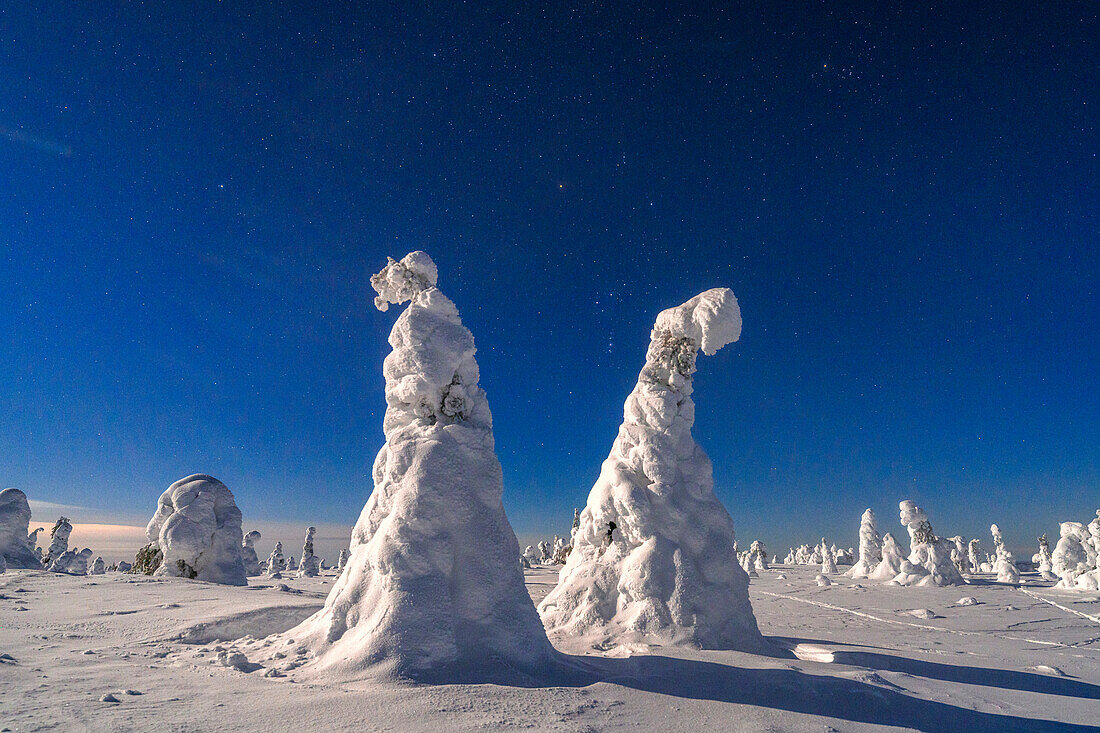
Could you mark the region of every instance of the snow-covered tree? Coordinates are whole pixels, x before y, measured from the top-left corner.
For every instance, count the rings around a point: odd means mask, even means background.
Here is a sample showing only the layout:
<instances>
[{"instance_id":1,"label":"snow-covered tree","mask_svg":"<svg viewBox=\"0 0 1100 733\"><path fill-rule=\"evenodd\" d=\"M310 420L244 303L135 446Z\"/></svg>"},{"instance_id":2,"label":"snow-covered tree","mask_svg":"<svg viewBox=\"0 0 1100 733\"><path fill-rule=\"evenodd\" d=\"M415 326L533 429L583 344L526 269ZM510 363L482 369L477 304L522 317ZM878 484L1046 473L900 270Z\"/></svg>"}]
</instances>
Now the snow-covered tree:
<instances>
[{"instance_id":1,"label":"snow-covered tree","mask_svg":"<svg viewBox=\"0 0 1100 733\"><path fill-rule=\"evenodd\" d=\"M967 547L965 539L961 536L955 536L947 540L955 545L951 552L951 560L955 565L960 574L967 574L971 573Z\"/></svg>"},{"instance_id":2,"label":"snow-covered tree","mask_svg":"<svg viewBox=\"0 0 1100 733\"><path fill-rule=\"evenodd\" d=\"M287 565L283 552L282 543L277 541L268 559L267 566L267 571L268 575L274 575L286 569Z\"/></svg>"},{"instance_id":3,"label":"snow-covered tree","mask_svg":"<svg viewBox=\"0 0 1100 733\"><path fill-rule=\"evenodd\" d=\"M253 530L244 535L241 553L246 575L250 577L262 575L263 571L263 567L259 560L255 548L255 543L259 541L262 536L259 531Z\"/></svg>"},{"instance_id":4,"label":"snow-covered tree","mask_svg":"<svg viewBox=\"0 0 1100 733\"><path fill-rule=\"evenodd\" d=\"M69 537L72 531L72 525L70 521L67 517L61 516L55 523L50 533L51 542L44 558L43 564L48 567L68 551L68 543Z\"/></svg>"},{"instance_id":5,"label":"snow-covered tree","mask_svg":"<svg viewBox=\"0 0 1100 733\"><path fill-rule=\"evenodd\" d=\"M833 574L838 572L832 551L826 543L825 538L822 538L820 545L818 547L818 554L822 557L821 573L826 575Z\"/></svg>"},{"instance_id":6,"label":"snow-covered tree","mask_svg":"<svg viewBox=\"0 0 1100 733\"><path fill-rule=\"evenodd\" d=\"M310 525L307 530L303 546L303 553L296 574L297 577L314 577L318 575L320 568L318 559L315 555L313 549L313 543L316 532L316 528Z\"/></svg>"},{"instance_id":7,"label":"snow-covered tree","mask_svg":"<svg viewBox=\"0 0 1100 733\"><path fill-rule=\"evenodd\" d=\"M534 546L528 544L521 556L527 561L529 565L533 565L538 564L541 560L541 555L538 549Z\"/></svg>"},{"instance_id":8,"label":"snow-covered tree","mask_svg":"<svg viewBox=\"0 0 1100 733\"><path fill-rule=\"evenodd\" d=\"M751 544L749 554L753 564L753 568L757 571L765 571L769 569L766 553L766 549L764 543L758 540L754 540Z\"/></svg>"},{"instance_id":9,"label":"snow-covered tree","mask_svg":"<svg viewBox=\"0 0 1100 733\"><path fill-rule=\"evenodd\" d=\"M795 552L794 548L790 547L788 553L785 557L783 561L783 565L790 565L796 563Z\"/></svg>"},{"instance_id":10,"label":"snow-covered tree","mask_svg":"<svg viewBox=\"0 0 1100 733\"><path fill-rule=\"evenodd\" d=\"M1052 554L1046 532L1037 538L1038 546L1038 552L1035 559L1038 571L1043 579L1048 580L1056 580L1057 578L1053 573Z\"/></svg>"},{"instance_id":11,"label":"snow-covered tree","mask_svg":"<svg viewBox=\"0 0 1100 733\"><path fill-rule=\"evenodd\" d=\"M7 488L0 492L0 555L4 558L6 566L15 569L41 569L42 564L35 548L37 531L32 534L28 534L31 512L27 498L23 491L13 488ZM65 534L66 544L68 535Z\"/></svg>"},{"instance_id":12,"label":"snow-covered tree","mask_svg":"<svg viewBox=\"0 0 1100 733\"><path fill-rule=\"evenodd\" d=\"M1093 566L1095 555L1091 558L1089 553L1091 538L1085 525L1079 522L1062 522L1060 526L1060 538L1052 554L1052 570L1060 579L1056 587L1069 590L1077 588L1077 579L1089 572Z\"/></svg>"},{"instance_id":13,"label":"snow-covered tree","mask_svg":"<svg viewBox=\"0 0 1100 733\"><path fill-rule=\"evenodd\" d=\"M379 310L411 301L393 327L388 341L394 351L384 361L387 408L382 426L386 440L373 465L374 488L352 532L349 562L320 610L265 650L308 649L303 675L354 678L406 676L438 678L467 673L541 673L557 660L526 589L519 559L520 549L502 505L503 474L494 447L491 412L479 381L473 336L462 323L456 306L436 286L437 268L427 253L413 252L371 278Z\"/></svg>"},{"instance_id":14,"label":"snow-covered tree","mask_svg":"<svg viewBox=\"0 0 1100 733\"><path fill-rule=\"evenodd\" d=\"M342 572L346 565L349 558L349 553L347 548L342 548L339 554L337 566L337 571Z\"/></svg>"},{"instance_id":15,"label":"snow-covered tree","mask_svg":"<svg viewBox=\"0 0 1100 733\"><path fill-rule=\"evenodd\" d=\"M195 474L175 482L161 495L156 512L147 526L146 533L151 543L155 543L163 555L163 562L154 574L196 579L208 582L238 586L247 584L242 554L243 535L241 527L242 516L229 489L219 480L204 474Z\"/></svg>"},{"instance_id":16,"label":"snow-covered tree","mask_svg":"<svg viewBox=\"0 0 1100 733\"><path fill-rule=\"evenodd\" d=\"M888 532L883 535L881 549L882 559L876 568L868 576L871 580L886 581L892 581L901 570L902 563L904 559L903 553L892 534Z\"/></svg>"},{"instance_id":17,"label":"snow-covered tree","mask_svg":"<svg viewBox=\"0 0 1100 733\"><path fill-rule=\"evenodd\" d=\"M538 543L539 561L540 564L551 564L553 557L553 549L550 542L545 540Z\"/></svg>"},{"instance_id":18,"label":"snow-covered tree","mask_svg":"<svg viewBox=\"0 0 1100 733\"><path fill-rule=\"evenodd\" d=\"M862 515L859 532L859 558L855 565L845 574L852 578L861 578L868 577L878 566L882 560L882 544L877 528L876 518L872 509L868 508Z\"/></svg>"},{"instance_id":19,"label":"snow-covered tree","mask_svg":"<svg viewBox=\"0 0 1100 733\"><path fill-rule=\"evenodd\" d=\"M1016 584L1020 582L1020 574L1014 563L1014 559L1012 553L1008 551L1004 543L1002 534L997 524L992 524L991 529L996 555L994 570L997 574L997 581L1002 582Z\"/></svg>"},{"instance_id":20,"label":"snow-covered tree","mask_svg":"<svg viewBox=\"0 0 1100 733\"><path fill-rule=\"evenodd\" d=\"M644 367L624 407L624 421L581 515L573 549L556 586L538 607L547 629L555 635L581 637L601 645L655 642L711 648L761 649L764 645L748 597L748 577L737 561L732 518L714 495L711 463L691 435L695 407L691 398L698 351L710 355L740 337L741 313L731 290L714 288L657 315Z\"/></svg>"},{"instance_id":21,"label":"snow-covered tree","mask_svg":"<svg viewBox=\"0 0 1100 733\"><path fill-rule=\"evenodd\" d=\"M954 544L936 536L925 512L912 501L905 500L899 503L899 512L901 523L907 528L911 541L911 549L908 558L903 561L899 572L893 580L901 585L929 585L938 586L959 585L965 583L951 559L951 551L955 548Z\"/></svg>"},{"instance_id":22,"label":"snow-covered tree","mask_svg":"<svg viewBox=\"0 0 1100 733\"><path fill-rule=\"evenodd\" d=\"M102 557L96 557L87 571L89 575L101 575L105 574L106 570L105 562Z\"/></svg>"}]
</instances>

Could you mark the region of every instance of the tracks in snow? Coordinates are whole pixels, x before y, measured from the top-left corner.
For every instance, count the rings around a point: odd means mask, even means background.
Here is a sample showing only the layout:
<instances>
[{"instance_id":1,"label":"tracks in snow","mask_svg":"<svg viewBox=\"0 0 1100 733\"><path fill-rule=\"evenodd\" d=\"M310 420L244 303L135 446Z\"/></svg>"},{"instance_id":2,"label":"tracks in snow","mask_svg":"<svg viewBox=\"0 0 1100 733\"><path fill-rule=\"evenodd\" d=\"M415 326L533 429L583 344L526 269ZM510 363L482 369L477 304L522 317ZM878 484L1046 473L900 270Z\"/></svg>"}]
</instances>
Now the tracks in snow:
<instances>
[{"instance_id":1,"label":"tracks in snow","mask_svg":"<svg viewBox=\"0 0 1100 733\"><path fill-rule=\"evenodd\" d=\"M964 636L988 637L992 636L997 638L1054 647L1081 650L1078 646L1055 642L989 633L948 629L941 627L883 618L874 615L819 601L783 594L759 590L754 591L763 595L790 600L850 614L859 617L887 624L910 627L933 632L939 632ZM1094 617L1085 616L1095 621Z\"/></svg>"}]
</instances>

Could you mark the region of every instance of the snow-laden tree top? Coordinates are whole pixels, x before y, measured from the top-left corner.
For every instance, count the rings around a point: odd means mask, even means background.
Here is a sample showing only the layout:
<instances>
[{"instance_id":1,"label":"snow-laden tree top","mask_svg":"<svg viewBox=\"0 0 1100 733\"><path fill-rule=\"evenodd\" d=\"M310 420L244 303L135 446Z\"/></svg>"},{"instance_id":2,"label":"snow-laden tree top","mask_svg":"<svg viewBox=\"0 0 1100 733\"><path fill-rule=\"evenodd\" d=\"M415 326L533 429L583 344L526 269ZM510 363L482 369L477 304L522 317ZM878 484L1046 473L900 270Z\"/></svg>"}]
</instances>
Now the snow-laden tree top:
<instances>
[{"instance_id":1,"label":"snow-laden tree top","mask_svg":"<svg viewBox=\"0 0 1100 733\"><path fill-rule=\"evenodd\" d=\"M658 314L654 326L654 332L667 332L671 338L688 339L707 355L712 355L725 346L738 340L742 330L742 320L738 303L732 291L727 288L715 288L699 294L681 305L667 309Z\"/></svg>"},{"instance_id":2,"label":"snow-laden tree top","mask_svg":"<svg viewBox=\"0 0 1100 733\"><path fill-rule=\"evenodd\" d=\"M14 488L7 488L0 492L0 556L4 557L8 568L40 568L41 563L29 540L28 534L31 512L27 498L21 490Z\"/></svg>"}]
</instances>

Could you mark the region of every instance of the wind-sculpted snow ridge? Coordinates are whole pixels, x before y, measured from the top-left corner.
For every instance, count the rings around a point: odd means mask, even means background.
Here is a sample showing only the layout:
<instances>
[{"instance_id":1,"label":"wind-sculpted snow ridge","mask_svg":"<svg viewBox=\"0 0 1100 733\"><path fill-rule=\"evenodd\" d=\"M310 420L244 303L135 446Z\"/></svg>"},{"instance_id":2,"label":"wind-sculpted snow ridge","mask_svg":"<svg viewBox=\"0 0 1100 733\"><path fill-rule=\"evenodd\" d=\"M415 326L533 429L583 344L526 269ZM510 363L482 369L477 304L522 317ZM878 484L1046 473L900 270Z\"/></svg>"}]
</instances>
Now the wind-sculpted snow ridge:
<instances>
[{"instance_id":1,"label":"wind-sculpted snow ridge","mask_svg":"<svg viewBox=\"0 0 1100 733\"><path fill-rule=\"evenodd\" d=\"M160 497L157 510L146 529L147 536L163 555L162 562L154 574L189 578L230 585L247 585L245 566L242 557L242 516L229 489L215 478L202 474L196 474L174 482Z\"/></svg>"},{"instance_id":2,"label":"wind-sculpted snow ridge","mask_svg":"<svg viewBox=\"0 0 1100 733\"><path fill-rule=\"evenodd\" d=\"M33 541L35 536L29 534L31 511L27 498L23 491L15 488L8 488L0 491L0 554L4 559L8 568L17 569L40 569L42 565Z\"/></svg>"},{"instance_id":3,"label":"wind-sculpted snow ridge","mask_svg":"<svg viewBox=\"0 0 1100 733\"><path fill-rule=\"evenodd\" d=\"M625 402L623 424L581 514L572 549L556 586L538 607L547 629L557 640L572 637L601 649L653 643L757 651L766 650L748 598L748 576L737 560L733 520L714 494L711 462L691 435L695 407L691 398L697 353L711 354L740 337L742 315L732 291L721 288L706 291L677 307L663 311L656 319L644 366L636 386Z\"/></svg>"},{"instance_id":4,"label":"wind-sculpted snow ridge","mask_svg":"<svg viewBox=\"0 0 1100 733\"><path fill-rule=\"evenodd\" d=\"M473 336L463 325L456 307L436 286L436 266L424 252L413 252L371 278L379 309L411 301L394 325L388 340L393 349L384 362L387 408L383 425L386 441L373 464L374 489L352 533L349 559L320 612L280 637L264 641L261 650L287 655L273 658L272 665L285 671L308 659L298 674L327 680L406 677L437 680L545 675L558 663L526 589L518 557L521 552L502 505L502 471L495 453L491 413L479 380ZM308 649L306 658L287 652Z\"/></svg>"}]
</instances>

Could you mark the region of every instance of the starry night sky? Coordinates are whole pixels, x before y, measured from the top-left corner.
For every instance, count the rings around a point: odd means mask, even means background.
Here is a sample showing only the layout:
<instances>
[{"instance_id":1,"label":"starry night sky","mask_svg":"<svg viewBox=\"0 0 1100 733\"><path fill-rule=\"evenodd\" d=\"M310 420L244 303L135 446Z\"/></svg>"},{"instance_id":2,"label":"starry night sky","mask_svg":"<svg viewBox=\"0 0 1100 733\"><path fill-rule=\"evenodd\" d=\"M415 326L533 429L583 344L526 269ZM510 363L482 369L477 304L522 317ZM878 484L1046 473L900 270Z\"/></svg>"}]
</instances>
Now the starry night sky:
<instances>
[{"instance_id":1,"label":"starry night sky","mask_svg":"<svg viewBox=\"0 0 1100 733\"><path fill-rule=\"evenodd\" d=\"M698 363L696 437L714 460L716 486L744 542L758 536L775 552L824 535L853 546L862 509L873 506L883 529L897 530L897 500L915 498L941 533L983 537L995 520L1016 548L1065 520L1087 521L1100 503L1100 228L1096 121L1100 95L1097 7L1093 2L959 4L930 10L903 3L753 3L734 8L575 3L239 3L44 2L12 1L0 13L0 480L38 500L92 507L108 519L145 521L166 485L190 472L210 472L231 486L247 518L352 524L369 494L384 405L381 366L395 312L377 313L368 280L392 256L423 248L439 263L440 283L474 334L505 473L505 504L519 537L567 531L612 443L656 313L710 287L731 286L742 304L743 340Z\"/></svg>"}]
</instances>

